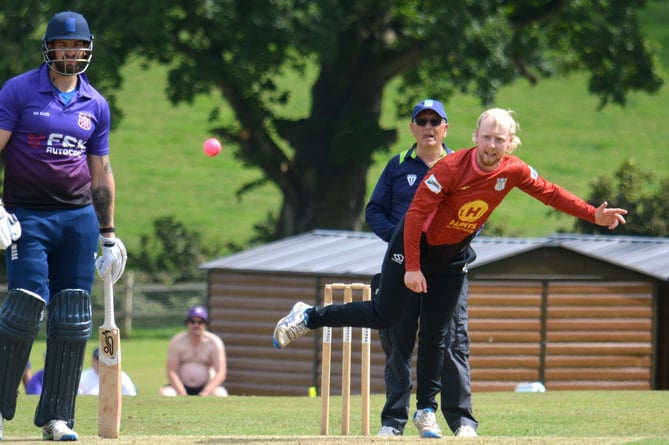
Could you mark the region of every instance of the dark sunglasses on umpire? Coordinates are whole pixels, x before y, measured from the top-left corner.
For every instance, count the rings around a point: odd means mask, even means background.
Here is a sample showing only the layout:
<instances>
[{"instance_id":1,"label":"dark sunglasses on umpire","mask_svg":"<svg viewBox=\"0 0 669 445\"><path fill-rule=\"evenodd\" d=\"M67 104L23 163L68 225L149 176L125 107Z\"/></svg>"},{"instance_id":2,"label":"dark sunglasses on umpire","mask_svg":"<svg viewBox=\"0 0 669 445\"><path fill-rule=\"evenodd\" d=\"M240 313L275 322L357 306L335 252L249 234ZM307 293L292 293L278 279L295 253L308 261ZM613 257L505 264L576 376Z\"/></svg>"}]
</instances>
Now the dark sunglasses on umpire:
<instances>
[{"instance_id":1,"label":"dark sunglasses on umpire","mask_svg":"<svg viewBox=\"0 0 669 445\"><path fill-rule=\"evenodd\" d=\"M426 118L418 118L413 121L417 124L417 125L422 127L426 125L428 122L434 127L436 127L440 125L443 121L443 119L433 118L430 119Z\"/></svg>"}]
</instances>

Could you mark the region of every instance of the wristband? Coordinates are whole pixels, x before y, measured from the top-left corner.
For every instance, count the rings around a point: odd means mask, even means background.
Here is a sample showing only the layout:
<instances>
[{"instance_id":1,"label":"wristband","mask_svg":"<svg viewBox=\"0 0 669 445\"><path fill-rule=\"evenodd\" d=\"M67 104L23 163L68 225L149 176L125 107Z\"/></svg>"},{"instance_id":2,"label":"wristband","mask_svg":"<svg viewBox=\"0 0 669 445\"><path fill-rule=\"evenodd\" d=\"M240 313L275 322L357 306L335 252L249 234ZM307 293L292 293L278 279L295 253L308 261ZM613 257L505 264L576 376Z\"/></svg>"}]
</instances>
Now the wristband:
<instances>
[{"instance_id":1,"label":"wristband","mask_svg":"<svg viewBox=\"0 0 669 445\"><path fill-rule=\"evenodd\" d=\"M100 243L101 243L103 247L110 248L115 246L116 244L116 237L114 236L110 237L106 237L102 235L100 235Z\"/></svg>"},{"instance_id":2,"label":"wristband","mask_svg":"<svg viewBox=\"0 0 669 445\"><path fill-rule=\"evenodd\" d=\"M102 234L115 233L115 228L113 227L109 227L111 228L101 228L99 229L99 233Z\"/></svg>"}]
</instances>

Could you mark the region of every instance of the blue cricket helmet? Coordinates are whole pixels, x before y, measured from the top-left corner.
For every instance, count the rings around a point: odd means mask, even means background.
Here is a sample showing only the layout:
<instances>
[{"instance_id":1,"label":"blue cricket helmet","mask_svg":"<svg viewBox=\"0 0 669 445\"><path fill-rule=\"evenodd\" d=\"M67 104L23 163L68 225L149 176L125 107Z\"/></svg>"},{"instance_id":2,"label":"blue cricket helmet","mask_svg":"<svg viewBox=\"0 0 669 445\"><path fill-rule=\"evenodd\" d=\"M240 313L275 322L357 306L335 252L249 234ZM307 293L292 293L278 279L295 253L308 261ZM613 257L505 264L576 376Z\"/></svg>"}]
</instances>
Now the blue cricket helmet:
<instances>
[{"instance_id":1,"label":"blue cricket helmet","mask_svg":"<svg viewBox=\"0 0 669 445\"><path fill-rule=\"evenodd\" d=\"M76 12L70 11L65 11L55 14L49 21L42 42L43 59L53 70L62 75L77 75L85 72L89 65L92 57L93 43L93 36L90 31L88 23L84 16ZM55 49L51 48L50 43L59 40L72 40L86 42L86 46L78 49L78 53L75 58L76 66L68 69L61 59L56 58L55 53Z\"/></svg>"}]
</instances>

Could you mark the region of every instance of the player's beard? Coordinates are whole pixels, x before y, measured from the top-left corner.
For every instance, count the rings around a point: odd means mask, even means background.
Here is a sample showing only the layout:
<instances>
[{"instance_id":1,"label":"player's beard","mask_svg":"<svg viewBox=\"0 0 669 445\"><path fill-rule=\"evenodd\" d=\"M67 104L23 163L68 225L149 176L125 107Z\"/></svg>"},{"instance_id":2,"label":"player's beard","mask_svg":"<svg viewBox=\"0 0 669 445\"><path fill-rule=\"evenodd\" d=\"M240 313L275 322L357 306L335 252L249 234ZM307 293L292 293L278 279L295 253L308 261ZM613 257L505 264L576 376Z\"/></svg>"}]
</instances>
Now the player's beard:
<instances>
[{"instance_id":1,"label":"player's beard","mask_svg":"<svg viewBox=\"0 0 669 445\"><path fill-rule=\"evenodd\" d=\"M83 67L82 63L71 60L57 60L52 62L56 71L64 75L75 75L76 73L80 72Z\"/></svg>"},{"instance_id":2,"label":"player's beard","mask_svg":"<svg viewBox=\"0 0 669 445\"><path fill-rule=\"evenodd\" d=\"M486 171L492 171L498 168L501 161L503 155L501 155L495 151L488 153L484 150L478 146L476 154L476 160L479 167Z\"/></svg>"}]
</instances>

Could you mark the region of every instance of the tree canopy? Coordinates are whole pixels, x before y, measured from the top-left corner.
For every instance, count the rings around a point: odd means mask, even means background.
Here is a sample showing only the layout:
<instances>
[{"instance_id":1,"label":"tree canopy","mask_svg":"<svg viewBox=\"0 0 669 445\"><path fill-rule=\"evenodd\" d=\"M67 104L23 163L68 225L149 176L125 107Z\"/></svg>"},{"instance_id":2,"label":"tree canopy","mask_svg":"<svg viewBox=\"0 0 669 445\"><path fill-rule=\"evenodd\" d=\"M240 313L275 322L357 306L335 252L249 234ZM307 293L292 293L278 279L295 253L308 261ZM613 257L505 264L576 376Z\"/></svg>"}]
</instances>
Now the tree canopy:
<instances>
[{"instance_id":1,"label":"tree canopy","mask_svg":"<svg viewBox=\"0 0 669 445\"><path fill-rule=\"evenodd\" d=\"M632 161L628 160L621 164L612 177L598 177L593 181L588 201L595 206L608 199L630 212L626 224L621 226L617 233L639 236L665 236L669 231L669 185L669 177L659 175L651 171L644 171ZM575 231L582 233L606 234L609 230L605 227L590 224L582 220L576 220L574 226Z\"/></svg>"},{"instance_id":2,"label":"tree canopy","mask_svg":"<svg viewBox=\"0 0 669 445\"><path fill-rule=\"evenodd\" d=\"M112 90L121 84L120 68L134 56L170 65L168 96L173 103L189 102L199 95L221 94L221 104L233 110L234 122L215 130L236 147L236 153L243 162L260 168L282 193L282 207L270 236L278 238L317 228L358 229L365 201L367 172L374 154L394 143L396 130L381 127L379 121L385 86L392 80L400 79L401 103L396 104L398 115L408 115L412 105L427 93L446 101L456 92L477 96L483 104L491 103L500 88L522 77L536 84L543 78L579 70L589 71L589 91L600 99L601 107L610 104L624 105L627 94L634 91L656 92L663 84L655 58L640 29L636 14L644 0L159 0L144 1L118 0L112 2L7 0L0 15L0 34L3 38L0 68L6 77L34 65L35 43L49 16L60 9L76 9L87 17L95 36L96 85L107 95L118 114ZM310 106L307 116L295 118L286 114L286 103L297 88L310 87ZM306 86L284 85L280 81L288 71L316 79ZM242 191L257 185L248 183Z\"/></svg>"}]
</instances>

